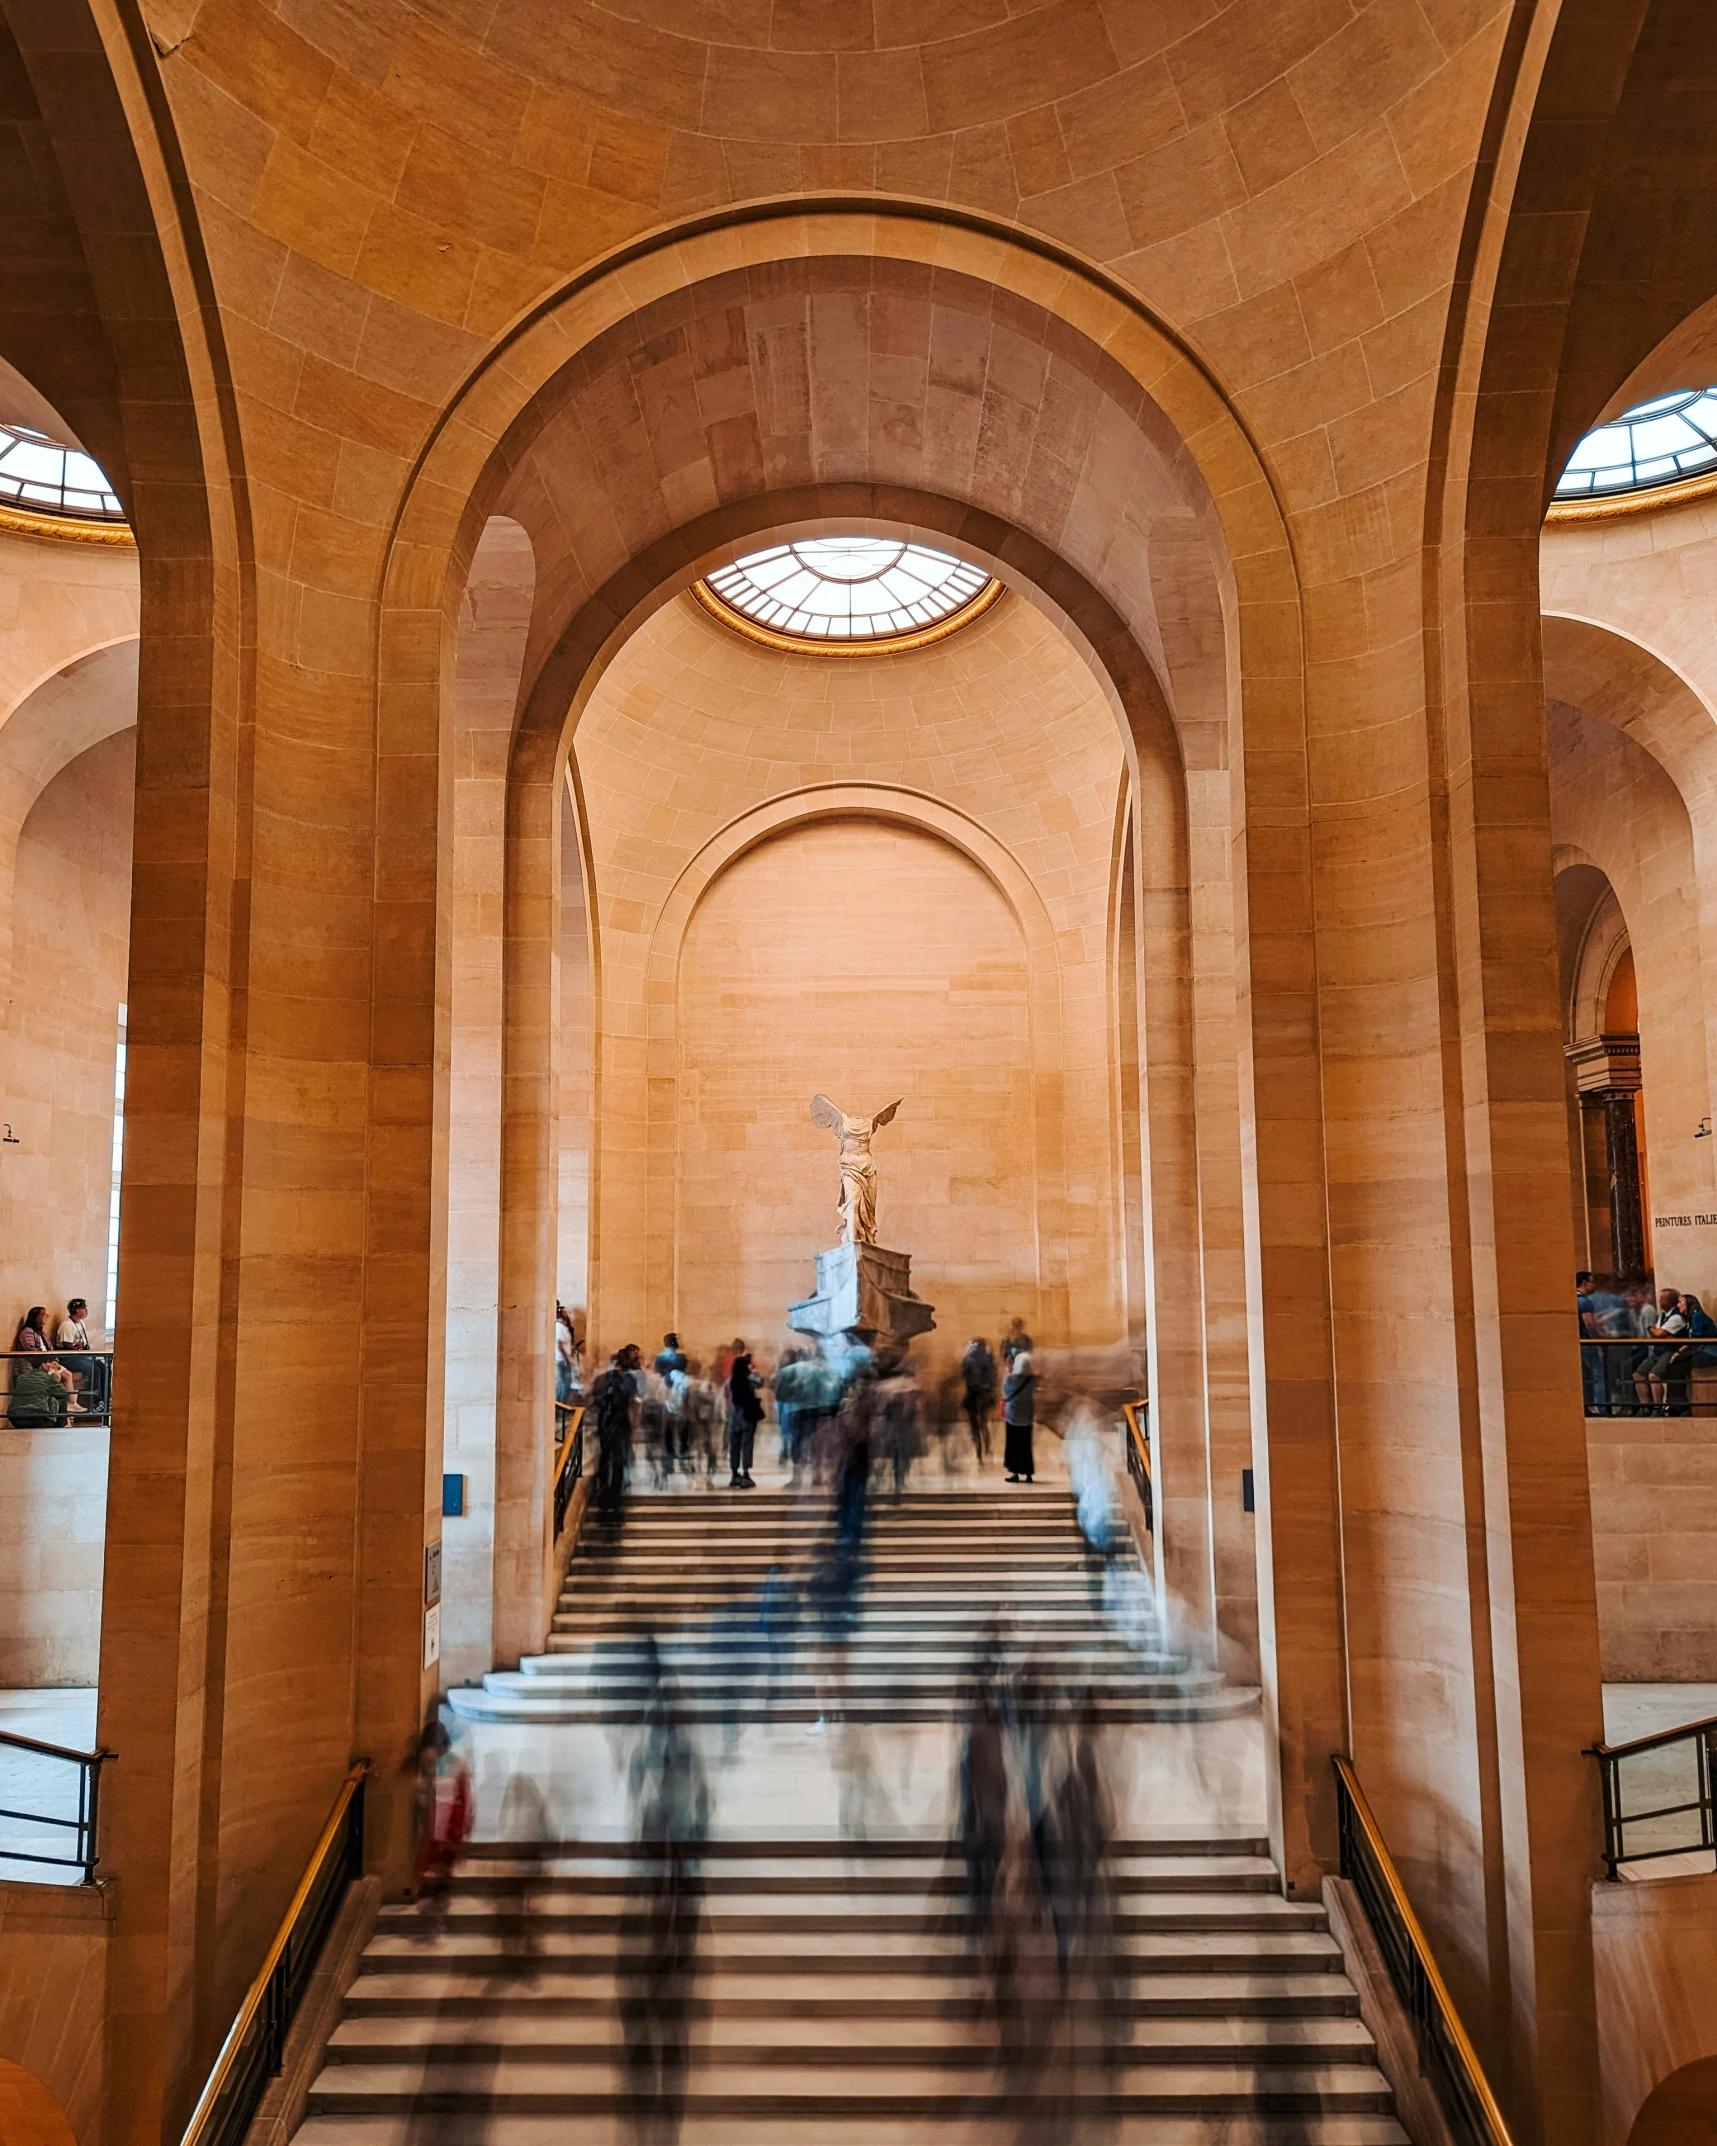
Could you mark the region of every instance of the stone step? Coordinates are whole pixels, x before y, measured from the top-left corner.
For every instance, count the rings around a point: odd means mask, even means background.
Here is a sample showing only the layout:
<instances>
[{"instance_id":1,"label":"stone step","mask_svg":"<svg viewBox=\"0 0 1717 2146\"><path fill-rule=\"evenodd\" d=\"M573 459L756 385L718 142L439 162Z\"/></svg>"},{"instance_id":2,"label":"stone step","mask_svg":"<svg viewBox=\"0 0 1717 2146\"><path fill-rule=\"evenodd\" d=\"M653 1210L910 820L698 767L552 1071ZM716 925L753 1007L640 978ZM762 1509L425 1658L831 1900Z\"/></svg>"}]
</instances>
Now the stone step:
<instances>
[{"instance_id":1,"label":"stone step","mask_svg":"<svg viewBox=\"0 0 1717 2146\"><path fill-rule=\"evenodd\" d=\"M874 2067L773 2065L750 2077L693 2065L683 2101L687 2116L777 2117L794 2108L806 2122L839 2116L911 2118L940 2103L967 2117L1006 2117L1019 2111L1020 2098L1005 2087L971 2079L960 2069L915 2061ZM1267 2067L1200 2064L1117 2067L1112 2083L1057 2080L1057 2104L1116 2114L1253 2114L1391 2113L1391 2089L1374 2065L1333 2061ZM456 2078L457 2065L435 2066L427 2083L423 2063L327 2066L309 2091L308 2115L433 2110L440 2114L567 2114L634 2108L624 2068L612 2063L508 2063L468 2080Z\"/></svg>"},{"instance_id":2,"label":"stone step","mask_svg":"<svg viewBox=\"0 0 1717 2146\"><path fill-rule=\"evenodd\" d=\"M832 1987L813 1988L761 1965L749 1973L736 1966L701 1968L691 2009L698 2018L829 2021L946 2019L987 2021L994 2013L993 1991L975 1969L961 1982L951 1975L870 1975L861 1964ZM563 2016L609 2014L618 2000L612 1962L583 1974L534 1963L531 1975L499 1983L495 1978L427 1969L412 1975L379 1969L362 1974L345 2002L350 2019L417 2016L431 2009L440 2021L505 2017L558 2019ZM1358 1998L1346 1977L1326 1971L1185 1974L1148 1972L1129 1975L1110 2005L1136 2019L1358 2017ZM1097 2007L1088 1993L1082 2008Z\"/></svg>"},{"instance_id":3,"label":"stone step","mask_svg":"<svg viewBox=\"0 0 1717 2146\"><path fill-rule=\"evenodd\" d=\"M963 1908L927 1899L889 1904L839 1891L784 1894L738 1891L705 1895L700 1908L711 1939L744 1934L777 1935L785 1942L805 1942L812 1936L838 1943L856 1938L961 1936L970 1927ZM1284 1900L1274 1892L1191 1890L1135 1895L1112 1912L1111 1925L1118 1936L1174 1931L1317 1931L1326 1927L1322 1906ZM454 1888L437 1918L445 1930L488 1930L499 1935L612 1934L619 1930L634 1897L624 1889L534 1900L528 1915L467 1888ZM421 1909L408 1905L383 1907L377 1923L378 1938L394 1935L416 1942L426 1920Z\"/></svg>"},{"instance_id":4,"label":"stone step","mask_svg":"<svg viewBox=\"0 0 1717 2146\"><path fill-rule=\"evenodd\" d=\"M1408 2146L1407 2134L1392 2116L1324 2112L1317 2116L1203 2115L1178 2111L1106 2120L1104 2146ZM814 2146L922 2146L926 2137L947 2141L949 2146L970 2146L970 2131L961 2113L917 2112L898 2118L821 2116L817 2124ZM739 2117L699 2114L679 2125L677 2146L808 2146L803 2119L793 2114ZM423 2134L409 2115L388 2113L312 2115L293 2136L305 2146L419 2146ZM558 2114L494 2116L480 2133L484 2146L567 2146L564 2121ZM577 2146L637 2146L637 2119L626 2112L596 2111L582 2116Z\"/></svg>"},{"instance_id":5,"label":"stone step","mask_svg":"<svg viewBox=\"0 0 1717 2146\"><path fill-rule=\"evenodd\" d=\"M699 1858L705 1867L742 1862L762 1870L793 1869L819 1864L839 1875L874 1864L920 1869L927 1865L960 1865L963 1852L959 1844L931 1834L899 1834L837 1840L820 1833L762 1838L714 1834L700 1843ZM526 1842L477 1837L468 1844L460 1872L485 1860L500 1862L547 1856L594 1865L629 1865L658 1860L662 1850L626 1837ZM1111 1845L1110 1862L1121 1868L1134 1858L1197 1857L1266 1857L1270 1846L1263 1836L1242 1833L1185 1835L1163 1833L1120 1837Z\"/></svg>"},{"instance_id":6,"label":"stone step","mask_svg":"<svg viewBox=\"0 0 1717 2146\"><path fill-rule=\"evenodd\" d=\"M839 1891L849 1899L954 1899L967 1893L963 1867L875 1861L855 1870L817 1864L705 1869L697 1880L705 1899L724 1899L730 1895L785 1897ZM488 1896L529 1894L532 1903L611 1892L647 1877L651 1864L552 1855L525 1866L469 1855L456 1873L453 1892ZM1281 1883L1268 1856L1133 1856L1110 1870L1110 1892L1120 1898L1139 1893L1281 1893Z\"/></svg>"},{"instance_id":7,"label":"stone step","mask_svg":"<svg viewBox=\"0 0 1717 2146\"><path fill-rule=\"evenodd\" d=\"M836 2067L901 2061L963 2067L995 2062L995 2021L976 2014L867 2019L841 2014L838 2040L800 2016L737 2016L725 2013L701 2017L690 2037L695 2063ZM472 2021L457 2035L441 2014L429 2011L343 2020L328 2043L328 2063L396 2063L414 2054L435 2064L608 2063L624 2048L624 2032L617 2013L535 2017L512 2014ZM1110 2021L1108 2032L1135 2065L1184 2064L1283 2066L1313 2061L1369 2062L1374 2054L1370 2034L1358 2016L1196 2017L1140 2017Z\"/></svg>"}]
</instances>

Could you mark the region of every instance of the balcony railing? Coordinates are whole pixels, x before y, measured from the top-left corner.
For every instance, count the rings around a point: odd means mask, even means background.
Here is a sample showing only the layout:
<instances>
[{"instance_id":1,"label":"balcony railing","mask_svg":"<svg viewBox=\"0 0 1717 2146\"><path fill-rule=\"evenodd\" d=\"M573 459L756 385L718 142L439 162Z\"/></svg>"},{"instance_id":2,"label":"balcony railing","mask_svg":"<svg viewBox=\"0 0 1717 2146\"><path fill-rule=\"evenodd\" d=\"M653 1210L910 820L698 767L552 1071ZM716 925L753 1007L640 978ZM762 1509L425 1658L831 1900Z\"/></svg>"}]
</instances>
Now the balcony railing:
<instances>
[{"instance_id":1,"label":"balcony railing","mask_svg":"<svg viewBox=\"0 0 1717 2146\"><path fill-rule=\"evenodd\" d=\"M364 1760L353 1764L287 1911L225 2041L183 2137L182 2146L241 2146L269 2084L282 2070L287 2036L325 1941L343 1905L349 1884L362 1876Z\"/></svg>"},{"instance_id":2,"label":"balcony railing","mask_svg":"<svg viewBox=\"0 0 1717 2146\"><path fill-rule=\"evenodd\" d=\"M1587 1749L1600 1763L1605 1819L1605 1859L1611 1879L1618 1877L1620 1865L1675 1856L1717 1853L1717 1813L1712 1789L1717 1776L1717 1716L1658 1732L1616 1746L1601 1742Z\"/></svg>"},{"instance_id":3,"label":"balcony railing","mask_svg":"<svg viewBox=\"0 0 1717 2146\"><path fill-rule=\"evenodd\" d=\"M0 1848L0 1860L81 1873L77 1883L93 1884L98 1858L98 1832L101 1768L116 1756L104 1748L86 1753L8 1733L0 1733L0 1757L6 1761L7 1775L20 1785L13 1789L31 1808L0 1808L0 1819L14 1826L45 1829L38 1841L26 1833L8 1832L7 1837L23 1845ZM70 1881L57 1877L42 1882L63 1884Z\"/></svg>"},{"instance_id":4,"label":"balcony railing","mask_svg":"<svg viewBox=\"0 0 1717 2146\"><path fill-rule=\"evenodd\" d=\"M60 1364L82 1376L78 1390L67 1390L67 1404L57 1418L32 1420L13 1426L19 1428L54 1428L109 1422L111 1408L113 1352L110 1346L86 1350L12 1351L0 1352L5 1369L0 1374L4 1390L0 1408L10 1423L11 1394L16 1374L21 1367Z\"/></svg>"},{"instance_id":5,"label":"balcony railing","mask_svg":"<svg viewBox=\"0 0 1717 2146\"><path fill-rule=\"evenodd\" d=\"M1717 1417L1717 1340L1689 1340L1685 1337L1582 1337L1580 1343L1585 1412L1588 1417L1650 1415Z\"/></svg>"},{"instance_id":6,"label":"balcony railing","mask_svg":"<svg viewBox=\"0 0 1717 2146\"><path fill-rule=\"evenodd\" d=\"M1337 1788L1341 1876L1353 1884L1381 1953L1398 1999L1414 2029L1425 2071L1433 2086L1449 2132L1460 2146L1513 2146L1512 2135L1460 2019L1350 1761L1339 1753L1333 1759Z\"/></svg>"}]
</instances>

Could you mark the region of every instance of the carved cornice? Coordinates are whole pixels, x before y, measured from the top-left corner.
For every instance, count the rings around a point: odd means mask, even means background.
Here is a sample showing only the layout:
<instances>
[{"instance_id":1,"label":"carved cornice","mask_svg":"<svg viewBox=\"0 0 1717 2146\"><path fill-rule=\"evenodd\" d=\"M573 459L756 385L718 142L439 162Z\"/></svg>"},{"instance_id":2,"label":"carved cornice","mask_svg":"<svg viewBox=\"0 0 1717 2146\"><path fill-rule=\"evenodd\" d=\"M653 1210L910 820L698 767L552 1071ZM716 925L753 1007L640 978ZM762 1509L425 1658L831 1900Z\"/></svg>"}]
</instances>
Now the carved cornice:
<instances>
[{"instance_id":1,"label":"carved cornice","mask_svg":"<svg viewBox=\"0 0 1717 2146\"><path fill-rule=\"evenodd\" d=\"M135 548L135 539L127 522L101 521L20 508L0 501L0 531L42 540Z\"/></svg>"},{"instance_id":2,"label":"carved cornice","mask_svg":"<svg viewBox=\"0 0 1717 2146\"><path fill-rule=\"evenodd\" d=\"M1595 1101L1606 1100L1612 1095L1637 1093L1641 1086L1639 1035L1615 1033L1583 1038L1564 1046L1566 1059L1574 1071L1576 1089L1582 1099Z\"/></svg>"},{"instance_id":3,"label":"carved cornice","mask_svg":"<svg viewBox=\"0 0 1717 2146\"><path fill-rule=\"evenodd\" d=\"M703 609L725 626L757 644L790 653L838 657L877 656L924 648L949 636L987 612L1003 593L1003 583L992 578L974 598L943 620L915 631L855 641L841 641L776 632L750 619L725 601L705 580L694 581L691 592Z\"/></svg>"},{"instance_id":4,"label":"carved cornice","mask_svg":"<svg viewBox=\"0 0 1717 2146\"><path fill-rule=\"evenodd\" d=\"M1598 522L1693 502L1717 494L1717 471L1596 499L1553 502L1545 517L1546 527Z\"/></svg>"}]
</instances>

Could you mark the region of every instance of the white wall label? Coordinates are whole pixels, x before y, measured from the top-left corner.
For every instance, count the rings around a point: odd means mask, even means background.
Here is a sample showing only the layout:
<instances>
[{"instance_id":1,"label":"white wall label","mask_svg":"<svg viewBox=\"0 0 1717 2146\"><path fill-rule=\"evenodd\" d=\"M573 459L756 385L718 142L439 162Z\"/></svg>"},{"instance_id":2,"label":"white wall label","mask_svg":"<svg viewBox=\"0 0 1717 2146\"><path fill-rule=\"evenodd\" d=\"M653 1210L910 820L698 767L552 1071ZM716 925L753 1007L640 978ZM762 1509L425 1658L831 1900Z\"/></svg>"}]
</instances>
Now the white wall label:
<instances>
[{"instance_id":1,"label":"white wall label","mask_svg":"<svg viewBox=\"0 0 1717 2146\"><path fill-rule=\"evenodd\" d=\"M441 1609L438 1603L427 1608L424 1615L423 1666L426 1670L438 1662L441 1649Z\"/></svg>"}]
</instances>

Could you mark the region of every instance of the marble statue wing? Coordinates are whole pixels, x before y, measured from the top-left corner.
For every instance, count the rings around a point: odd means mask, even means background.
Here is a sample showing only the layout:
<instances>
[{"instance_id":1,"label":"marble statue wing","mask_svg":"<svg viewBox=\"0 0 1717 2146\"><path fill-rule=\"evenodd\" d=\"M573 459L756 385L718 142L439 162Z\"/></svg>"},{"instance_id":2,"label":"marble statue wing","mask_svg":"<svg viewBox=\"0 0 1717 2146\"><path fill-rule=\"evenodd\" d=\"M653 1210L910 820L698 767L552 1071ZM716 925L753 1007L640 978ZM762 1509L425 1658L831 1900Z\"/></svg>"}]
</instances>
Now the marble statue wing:
<instances>
[{"instance_id":1,"label":"marble statue wing","mask_svg":"<svg viewBox=\"0 0 1717 2146\"><path fill-rule=\"evenodd\" d=\"M810 1113L813 1122L820 1127L834 1132L838 1135L844 1133L845 1115L823 1094L819 1093L811 1100Z\"/></svg>"},{"instance_id":2,"label":"marble statue wing","mask_svg":"<svg viewBox=\"0 0 1717 2146\"><path fill-rule=\"evenodd\" d=\"M873 1130L888 1124L895 1116L904 1098L899 1098L877 1113L872 1122Z\"/></svg>"}]
</instances>

